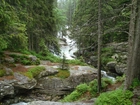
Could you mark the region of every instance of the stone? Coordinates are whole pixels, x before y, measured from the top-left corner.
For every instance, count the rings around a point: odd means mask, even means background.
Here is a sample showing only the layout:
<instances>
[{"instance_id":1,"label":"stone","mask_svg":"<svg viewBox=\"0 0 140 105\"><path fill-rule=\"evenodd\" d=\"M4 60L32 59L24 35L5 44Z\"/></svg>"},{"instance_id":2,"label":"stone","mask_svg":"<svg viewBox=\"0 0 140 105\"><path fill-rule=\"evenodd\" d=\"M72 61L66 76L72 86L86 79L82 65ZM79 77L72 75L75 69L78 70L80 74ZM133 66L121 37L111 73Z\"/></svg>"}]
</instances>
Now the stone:
<instances>
[{"instance_id":1,"label":"stone","mask_svg":"<svg viewBox=\"0 0 140 105\"><path fill-rule=\"evenodd\" d=\"M6 71L6 75L11 75L13 72L11 68L4 67L5 71Z\"/></svg>"},{"instance_id":2,"label":"stone","mask_svg":"<svg viewBox=\"0 0 140 105\"><path fill-rule=\"evenodd\" d=\"M10 57L6 57L5 60L6 62L10 63L14 63L15 62L14 58Z\"/></svg>"},{"instance_id":3,"label":"stone","mask_svg":"<svg viewBox=\"0 0 140 105\"><path fill-rule=\"evenodd\" d=\"M3 81L0 81L0 99L4 97L5 96L9 95L13 95L14 93L14 87L10 84L7 83Z\"/></svg>"},{"instance_id":4,"label":"stone","mask_svg":"<svg viewBox=\"0 0 140 105\"><path fill-rule=\"evenodd\" d=\"M117 64L115 67L116 73L120 75L123 75L125 73L126 69L126 64Z\"/></svg>"},{"instance_id":5,"label":"stone","mask_svg":"<svg viewBox=\"0 0 140 105\"><path fill-rule=\"evenodd\" d=\"M19 73L14 73L14 76L17 81L14 83L14 87L25 89L31 89L35 87L37 83L37 82L34 78L30 79L30 78Z\"/></svg>"},{"instance_id":6,"label":"stone","mask_svg":"<svg viewBox=\"0 0 140 105\"><path fill-rule=\"evenodd\" d=\"M45 77L56 74L57 72L58 74L58 70L55 68L47 66L43 66L47 69L43 71L36 77L38 78Z\"/></svg>"},{"instance_id":7,"label":"stone","mask_svg":"<svg viewBox=\"0 0 140 105\"><path fill-rule=\"evenodd\" d=\"M107 63L106 66L110 72L115 73L116 73L115 68L115 67L117 63L116 61L111 61Z\"/></svg>"},{"instance_id":8,"label":"stone","mask_svg":"<svg viewBox=\"0 0 140 105\"><path fill-rule=\"evenodd\" d=\"M58 102L44 101L35 101L27 103L27 105L93 105L93 102L89 103L80 102L76 102L68 103L69 102L66 103Z\"/></svg>"},{"instance_id":9,"label":"stone","mask_svg":"<svg viewBox=\"0 0 140 105\"><path fill-rule=\"evenodd\" d=\"M28 56L31 61L35 62L38 58L36 56L30 55Z\"/></svg>"}]
</instances>

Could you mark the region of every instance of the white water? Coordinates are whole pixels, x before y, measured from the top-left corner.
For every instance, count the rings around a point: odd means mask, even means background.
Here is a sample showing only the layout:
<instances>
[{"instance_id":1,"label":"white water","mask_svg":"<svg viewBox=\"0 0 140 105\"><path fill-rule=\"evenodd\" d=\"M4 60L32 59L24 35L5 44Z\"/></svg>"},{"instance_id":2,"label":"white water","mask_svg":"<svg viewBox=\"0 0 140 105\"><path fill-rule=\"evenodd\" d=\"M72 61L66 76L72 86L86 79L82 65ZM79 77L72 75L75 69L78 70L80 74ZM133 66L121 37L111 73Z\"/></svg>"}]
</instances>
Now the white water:
<instances>
[{"instance_id":1,"label":"white water","mask_svg":"<svg viewBox=\"0 0 140 105\"><path fill-rule=\"evenodd\" d=\"M74 40L69 38L70 34L68 30L67 32L67 34L68 35L64 36L63 37L64 40L65 38L66 42L62 41L59 42L60 46L61 53L60 57L63 58L64 55L66 58L67 59L74 59L75 57L74 53L77 51L77 46ZM58 34L58 38L62 38L62 34L62 33L59 32Z\"/></svg>"},{"instance_id":2,"label":"white water","mask_svg":"<svg viewBox=\"0 0 140 105\"><path fill-rule=\"evenodd\" d=\"M102 69L101 73L103 76L103 78L108 78L112 80L114 82L115 82L115 78L107 75L106 71L103 71Z\"/></svg>"},{"instance_id":3,"label":"white water","mask_svg":"<svg viewBox=\"0 0 140 105\"><path fill-rule=\"evenodd\" d=\"M73 53L77 51L77 46L74 40L70 39L68 35L70 34L66 35L68 36L63 36L64 39L66 39L66 43L62 41L59 42L60 45L61 55L60 57L62 58L64 53L64 56L65 54L66 59L75 59L72 57L75 57ZM103 76L103 77L113 79L111 80L115 81L115 78L107 75L108 74L104 71L101 71L101 72ZM21 102L16 104L10 104L13 105L28 105L28 103ZM58 38L62 38L62 36L59 32L58 37ZM55 105L57 104L53 104L51 105Z\"/></svg>"}]
</instances>

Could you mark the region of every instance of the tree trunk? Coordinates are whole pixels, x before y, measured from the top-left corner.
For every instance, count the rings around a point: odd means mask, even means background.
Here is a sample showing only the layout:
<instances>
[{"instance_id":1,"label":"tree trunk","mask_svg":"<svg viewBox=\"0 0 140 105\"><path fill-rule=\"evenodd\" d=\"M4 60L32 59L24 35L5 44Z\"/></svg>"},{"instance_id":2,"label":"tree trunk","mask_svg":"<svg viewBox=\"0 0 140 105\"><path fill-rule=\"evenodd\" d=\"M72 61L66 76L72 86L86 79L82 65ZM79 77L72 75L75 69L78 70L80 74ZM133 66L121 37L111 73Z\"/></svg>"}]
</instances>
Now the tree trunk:
<instances>
[{"instance_id":1,"label":"tree trunk","mask_svg":"<svg viewBox=\"0 0 140 105\"><path fill-rule=\"evenodd\" d=\"M101 88L101 53L102 39L102 35L100 34L102 34L101 30L102 32L101 27L101 0L98 0L98 92L100 92Z\"/></svg>"},{"instance_id":2,"label":"tree trunk","mask_svg":"<svg viewBox=\"0 0 140 105\"><path fill-rule=\"evenodd\" d=\"M129 38L129 48L128 63L126 75L125 89L128 89L132 83L135 78L139 79L140 81L140 1L138 0L139 1L135 0L132 0L132 3L131 18L130 24L129 35L130 33Z\"/></svg>"}]
</instances>

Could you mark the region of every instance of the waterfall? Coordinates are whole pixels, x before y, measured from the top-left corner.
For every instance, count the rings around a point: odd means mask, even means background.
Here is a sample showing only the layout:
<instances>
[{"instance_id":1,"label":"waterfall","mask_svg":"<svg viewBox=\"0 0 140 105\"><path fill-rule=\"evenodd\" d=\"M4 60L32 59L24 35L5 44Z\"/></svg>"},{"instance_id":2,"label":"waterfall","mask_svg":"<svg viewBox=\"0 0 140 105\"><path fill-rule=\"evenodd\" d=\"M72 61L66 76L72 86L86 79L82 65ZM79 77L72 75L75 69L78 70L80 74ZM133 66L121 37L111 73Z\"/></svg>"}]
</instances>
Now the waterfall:
<instances>
[{"instance_id":1,"label":"waterfall","mask_svg":"<svg viewBox=\"0 0 140 105\"><path fill-rule=\"evenodd\" d=\"M76 42L72 39L70 39L70 33L68 30L66 33L67 35L66 36L62 36L62 33L60 32L58 32L58 38L61 40L59 42L61 53L60 57L63 58L63 56L65 56L67 60L68 59L74 59L75 57L74 53L77 51L77 47Z\"/></svg>"}]
</instances>

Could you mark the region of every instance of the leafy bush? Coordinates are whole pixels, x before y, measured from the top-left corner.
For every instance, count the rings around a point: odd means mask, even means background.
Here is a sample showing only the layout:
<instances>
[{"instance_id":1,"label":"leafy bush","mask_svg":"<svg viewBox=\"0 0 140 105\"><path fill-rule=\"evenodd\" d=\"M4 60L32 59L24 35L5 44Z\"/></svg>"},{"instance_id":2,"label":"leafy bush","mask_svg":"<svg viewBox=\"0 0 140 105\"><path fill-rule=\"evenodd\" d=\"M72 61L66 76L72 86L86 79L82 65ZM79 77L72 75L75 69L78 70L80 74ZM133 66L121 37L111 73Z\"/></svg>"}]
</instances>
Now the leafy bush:
<instances>
[{"instance_id":1,"label":"leafy bush","mask_svg":"<svg viewBox=\"0 0 140 105\"><path fill-rule=\"evenodd\" d=\"M45 70L45 67L41 66L37 66L37 67L30 68L27 72L24 73L24 75L30 77L28 78L32 78L36 77L39 73Z\"/></svg>"},{"instance_id":2,"label":"leafy bush","mask_svg":"<svg viewBox=\"0 0 140 105\"><path fill-rule=\"evenodd\" d=\"M121 89L117 89L117 90L109 92L107 92L100 94L100 95L95 102L95 105L132 105L131 99L133 95L133 93L131 91L127 90L125 91Z\"/></svg>"},{"instance_id":3,"label":"leafy bush","mask_svg":"<svg viewBox=\"0 0 140 105\"><path fill-rule=\"evenodd\" d=\"M64 102L72 102L77 100L81 95L81 93L76 90L74 91L69 95L68 95L61 101Z\"/></svg>"},{"instance_id":4,"label":"leafy bush","mask_svg":"<svg viewBox=\"0 0 140 105\"><path fill-rule=\"evenodd\" d=\"M64 98L62 101L63 102L69 102L76 101L76 100L80 99L80 98L84 93L89 92L90 92L91 96L94 97L98 96L97 90L98 82L97 84L97 79L95 79L88 84L85 83L83 84L78 85L74 91L70 94L65 97ZM102 82L102 89L106 88L107 85L113 82L111 80L103 79Z\"/></svg>"},{"instance_id":5,"label":"leafy bush","mask_svg":"<svg viewBox=\"0 0 140 105\"><path fill-rule=\"evenodd\" d=\"M89 90L89 86L85 83L83 84L81 84L76 87L76 90L80 93L82 94L88 91Z\"/></svg>"}]
</instances>

